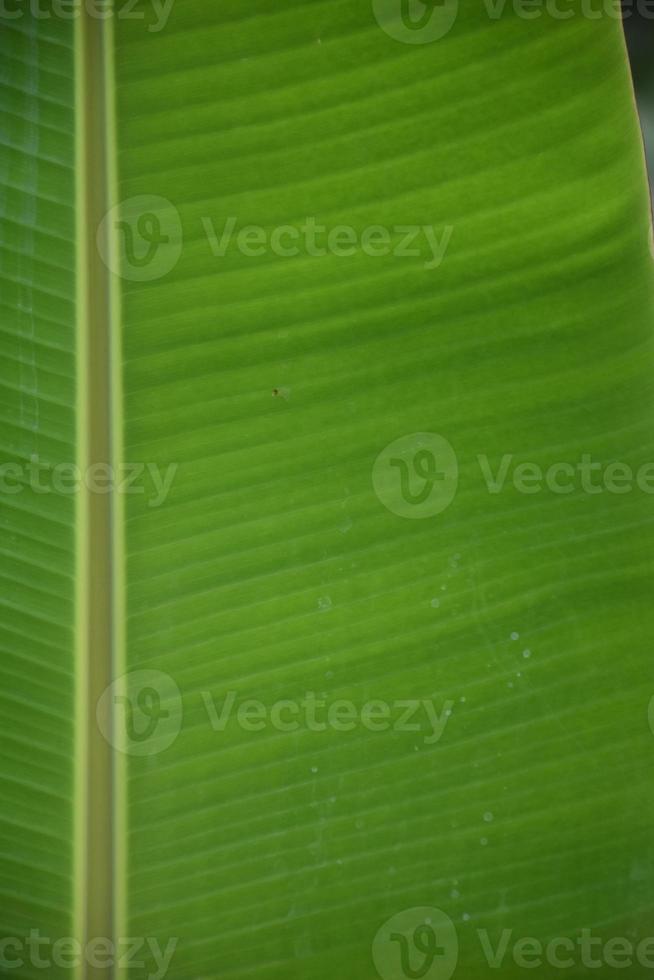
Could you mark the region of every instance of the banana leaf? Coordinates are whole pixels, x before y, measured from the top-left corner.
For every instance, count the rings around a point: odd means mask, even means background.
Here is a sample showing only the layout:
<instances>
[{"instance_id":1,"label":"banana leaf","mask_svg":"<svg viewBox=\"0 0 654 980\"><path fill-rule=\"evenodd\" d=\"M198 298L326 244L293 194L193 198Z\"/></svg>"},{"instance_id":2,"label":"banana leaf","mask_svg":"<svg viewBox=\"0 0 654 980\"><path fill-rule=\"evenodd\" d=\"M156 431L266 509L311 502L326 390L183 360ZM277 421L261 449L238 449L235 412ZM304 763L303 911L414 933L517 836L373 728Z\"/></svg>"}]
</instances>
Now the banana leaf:
<instances>
[{"instance_id":1,"label":"banana leaf","mask_svg":"<svg viewBox=\"0 0 654 980\"><path fill-rule=\"evenodd\" d=\"M102 15L90 3L65 18L57 7L2 20L0 192L2 196L0 378L2 491L0 921L4 973L11 976L390 980L541 976L614 976L641 978L654 966L653 711L654 665L651 658L654 489L654 287L650 205L641 139L617 5L571 3L565 18L533 4L243 0L118 3Z\"/></svg>"}]
</instances>

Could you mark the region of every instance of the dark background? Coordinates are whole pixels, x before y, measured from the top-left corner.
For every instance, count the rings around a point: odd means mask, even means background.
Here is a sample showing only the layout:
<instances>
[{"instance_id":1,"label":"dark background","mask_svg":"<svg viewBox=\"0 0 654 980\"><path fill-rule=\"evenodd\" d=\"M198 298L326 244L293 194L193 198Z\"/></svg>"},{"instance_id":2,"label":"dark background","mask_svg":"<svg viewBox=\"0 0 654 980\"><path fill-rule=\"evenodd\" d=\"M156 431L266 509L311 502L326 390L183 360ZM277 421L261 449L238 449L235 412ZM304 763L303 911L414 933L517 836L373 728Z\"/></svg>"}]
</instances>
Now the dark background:
<instances>
[{"instance_id":1,"label":"dark background","mask_svg":"<svg viewBox=\"0 0 654 980\"><path fill-rule=\"evenodd\" d=\"M650 184L654 190L654 19L647 19L637 12L637 8L649 10L650 16L654 15L654 3L647 4L640 0L623 0L623 10L625 17L625 29L629 48L636 91L648 158Z\"/></svg>"}]
</instances>

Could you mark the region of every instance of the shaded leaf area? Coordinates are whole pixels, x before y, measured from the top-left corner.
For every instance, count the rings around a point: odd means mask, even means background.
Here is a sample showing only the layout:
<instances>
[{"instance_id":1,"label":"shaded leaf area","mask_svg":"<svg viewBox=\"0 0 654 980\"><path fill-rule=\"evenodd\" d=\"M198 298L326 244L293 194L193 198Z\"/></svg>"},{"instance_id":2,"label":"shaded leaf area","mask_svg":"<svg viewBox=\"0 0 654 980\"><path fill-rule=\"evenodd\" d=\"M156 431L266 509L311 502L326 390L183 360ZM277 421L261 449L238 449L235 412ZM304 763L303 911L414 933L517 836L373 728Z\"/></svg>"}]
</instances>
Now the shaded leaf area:
<instances>
[{"instance_id":1,"label":"shaded leaf area","mask_svg":"<svg viewBox=\"0 0 654 980\"><path fill-rule=\"evenodd\" d=\"M0 737L2 748L0 768L0 936L19 941L3 947L3 972L22 978L44 976L43 961L49 962L48 977L70 977L70 969L57 969L52 960L52 943L73 935L74 695L75 498L61 491L54 468L76 463L75 356L74 52L71 22L35 19L26 15L14 20L3 17L0 33L0 190L2 217L0 237L0 399L2 487L0 494ZM50 941L34 953L23 942L32 930Z\"/></svg>"}]
</instances>

